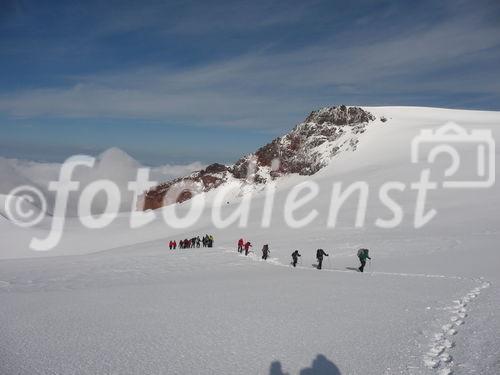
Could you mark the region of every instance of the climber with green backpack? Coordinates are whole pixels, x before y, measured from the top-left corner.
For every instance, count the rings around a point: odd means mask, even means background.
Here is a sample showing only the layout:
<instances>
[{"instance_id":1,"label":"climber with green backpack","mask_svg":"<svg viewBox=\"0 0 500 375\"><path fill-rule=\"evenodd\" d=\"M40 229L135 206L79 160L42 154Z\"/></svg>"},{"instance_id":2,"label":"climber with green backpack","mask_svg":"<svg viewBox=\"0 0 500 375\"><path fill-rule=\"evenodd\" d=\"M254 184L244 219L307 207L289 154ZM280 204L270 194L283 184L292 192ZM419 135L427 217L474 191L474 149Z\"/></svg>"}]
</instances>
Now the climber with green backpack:
<instances>
[{"instance_id":1,"label":"climber with green backpack","mask_svg":"<svg viewBox=\"0 0 500 375\"><path fill-rule=\"evenodd\" d=\"M369 250L364 248L358 250L357 255L360 261L361 265L358 269L359 269L360 272L363 272L366 264L366 260L368 259L372 260L371 259L369 255Z\"/></svg>"}]
</instances>

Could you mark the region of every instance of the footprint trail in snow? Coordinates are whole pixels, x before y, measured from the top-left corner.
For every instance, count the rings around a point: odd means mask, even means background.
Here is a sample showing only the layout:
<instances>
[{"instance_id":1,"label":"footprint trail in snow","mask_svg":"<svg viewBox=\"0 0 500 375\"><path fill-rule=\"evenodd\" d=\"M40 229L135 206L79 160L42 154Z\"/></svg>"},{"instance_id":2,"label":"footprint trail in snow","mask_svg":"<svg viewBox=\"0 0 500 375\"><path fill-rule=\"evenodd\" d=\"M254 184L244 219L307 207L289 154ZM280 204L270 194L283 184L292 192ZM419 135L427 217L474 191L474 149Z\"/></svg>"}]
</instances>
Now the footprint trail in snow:
<instances>
[{"instance_id":1,"label":"footprint trail in snow","mask_svg":"<svg viewBox=\"0 0 500 375\"><path fill-rule=\"evenodd\" d=\"M453 365L453 359L449 351L455 344L452 337L458 333L460 326L464 324L464 321L467 317L467 305L481 293L481 290L488 288L491 284L488 282L484 282L479 286L474 288L465 296L458 300L454 300L452 305L445 308L450 311L449 323L445 324L441 327L441 331L434 334L430 344L430 348L423 358L424 366L430 369L435 369L437 374L442 375L449 375L453 373L452 369Z\"/></svg>"}]
</instances>

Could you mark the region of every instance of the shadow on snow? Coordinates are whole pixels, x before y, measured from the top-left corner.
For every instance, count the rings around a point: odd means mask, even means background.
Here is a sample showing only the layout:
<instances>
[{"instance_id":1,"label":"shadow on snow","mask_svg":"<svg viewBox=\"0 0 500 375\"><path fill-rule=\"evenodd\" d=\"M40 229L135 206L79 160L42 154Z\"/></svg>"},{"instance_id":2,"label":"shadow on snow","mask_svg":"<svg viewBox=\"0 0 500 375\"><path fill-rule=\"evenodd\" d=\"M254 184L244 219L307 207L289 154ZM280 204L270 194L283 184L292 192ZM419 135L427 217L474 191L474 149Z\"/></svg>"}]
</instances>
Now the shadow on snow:
<instances>
[{"instance_id":1,"label":"shadow on snow","mask_svg":"<svg viewBox=\"0 0 500 375\"><path fill-rule=\"evenodd\" d=\"M332 362L327 359L324 355L320 354L313 360L311 367L305 368L301 370L299 375L341 375L340 371L336 365ZM271 363L269 375L289 375L283 372L281 362L275 361Z\"/></svg>"}]
</instances>

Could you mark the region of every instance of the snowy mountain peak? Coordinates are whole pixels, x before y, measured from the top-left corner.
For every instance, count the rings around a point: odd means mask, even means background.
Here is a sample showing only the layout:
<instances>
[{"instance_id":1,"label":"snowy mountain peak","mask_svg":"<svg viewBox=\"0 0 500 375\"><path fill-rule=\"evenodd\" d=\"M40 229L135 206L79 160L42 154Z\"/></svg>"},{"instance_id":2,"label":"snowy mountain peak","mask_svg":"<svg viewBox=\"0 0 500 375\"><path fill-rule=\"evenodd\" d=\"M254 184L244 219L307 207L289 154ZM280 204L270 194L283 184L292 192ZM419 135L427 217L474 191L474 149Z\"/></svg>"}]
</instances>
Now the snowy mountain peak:
<instances>
[{"instance_id":1,"label":"snowy mountain peak","mask_svg":"<svg viewBox=\"0 0 500 375\"><path fill-rule=\"evenodd\" d=\"M280 159L279 168L271 173L271 178L286 174L297 173L301 175L312 175L328 164L332 157L342 150L355 149L357 141L357 134L364 132L365 126L371 121L375 120L374 116L360 107L349 107L342 105L338 107L326 107L311 113L304 122L300 123L289 133L274 140L258 150L255 154L258 161L258 165L270 167L273 160Z\"/></svg>"},{"instance_id":2,"label":"snowy mountain peak","mask_svg":"<svg viewBox=\"0 0 500 375\"><path fill-rule=\"evenodd\" d=\"M143 202L144 209L155 209L168 204L182 202L191 198L193 194L210 191L231 180L238 180L243 184L264 184L274 179L290 174L311 175L328 165L332 158L340 152L355 150L358 142L358 136L365 131L366 126L375 120L375 116L360 107L350 107L342 106L326 107L312 112L304 121L293 128L291 132L275 139L253 153L240 158L234 165L228 166L220 164L212 164L203 170L195 172L188 176L179 178L159 185L146 193ZM173 188L181 192L173 202L165 198L166 192ZM186 190L189 183L191 191ZM193 193L193 185L196 191Z\"/></svg>"},{"instance_id":3,"label":"snowy mountain peak","mask_svg":"<svg viewBox=\"0 0 500 375\"><path fill-rule=\"evenodd\" d=\"M348 125L366 123L374 120L375 118L372 114L359 107L350 107L343 105L338 106L326 107L314 111L306 118L305 123L327 124L334 125Z\"/></svg>"},{"instance_id":4,"label":"snowy mountain peak","mask_svg":"<svg viewBox=\"0 0 500 375\"><path fill-rule=\"evenodd\" d=\"M133 166L137 168L140 164L140 163L127 153L121 149L116 147L112 147L107 149L97 156L97 160L99 164L114 165L124 165Z\"/></svg>"}]
</instances>

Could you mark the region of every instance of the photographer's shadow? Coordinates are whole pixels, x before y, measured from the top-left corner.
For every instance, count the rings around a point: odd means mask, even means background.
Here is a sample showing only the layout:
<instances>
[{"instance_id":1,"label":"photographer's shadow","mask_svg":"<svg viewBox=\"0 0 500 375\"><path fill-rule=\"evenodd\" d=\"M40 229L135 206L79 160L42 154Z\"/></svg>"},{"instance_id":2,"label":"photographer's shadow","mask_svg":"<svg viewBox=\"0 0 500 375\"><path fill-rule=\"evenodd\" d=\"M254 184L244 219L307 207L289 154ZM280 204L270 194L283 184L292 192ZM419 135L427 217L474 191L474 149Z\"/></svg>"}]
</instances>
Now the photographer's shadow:
<instances>
[{"instance_id":1,"label":"photographer's shadow","mask_svg":"<svg viewBox=\"0 0 500 375\"><path fill-rule=\"evenodd\" d=\"M270 368L269 375L289 375L284 373L283 372L281 362L277 361L273 361L275 362L272 362Z\"/></svg>"},{"instance_id":2,"label":"photographer's shadow","mask_svg":"<svg viewBox=\"0 0 500 375\"><path fill-rule=\"evenodd\" d=\"M302 369L300 372L300 375L341 375L341 373L337 366L332 362L327 359L324 355L320 354L313 360L311 367ZM271 363L269 375L289 375L283 372L281 362L276 361Z\"/></svg>"}]
</instances>

